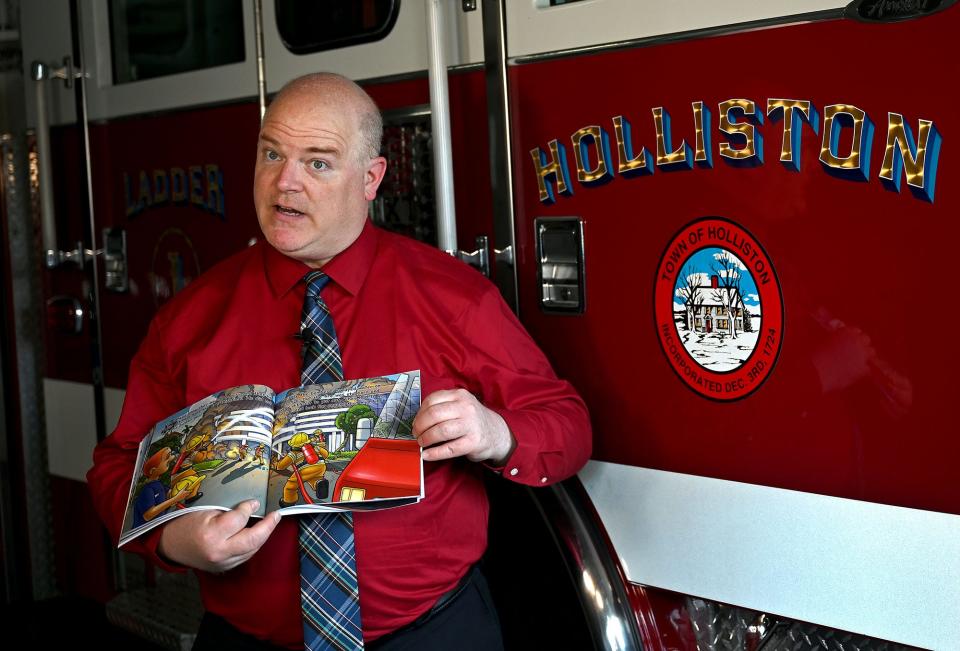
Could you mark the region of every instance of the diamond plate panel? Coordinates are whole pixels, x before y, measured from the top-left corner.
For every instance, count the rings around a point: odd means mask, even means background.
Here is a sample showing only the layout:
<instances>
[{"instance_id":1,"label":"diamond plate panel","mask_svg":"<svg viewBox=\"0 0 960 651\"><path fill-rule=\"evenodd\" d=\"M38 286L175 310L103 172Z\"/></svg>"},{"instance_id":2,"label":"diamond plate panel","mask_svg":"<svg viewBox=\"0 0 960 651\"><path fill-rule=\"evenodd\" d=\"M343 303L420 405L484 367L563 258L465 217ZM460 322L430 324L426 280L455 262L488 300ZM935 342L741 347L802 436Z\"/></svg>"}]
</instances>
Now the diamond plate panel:
<instances>
[{"instance_id":1,"label":"diamond plate panel","mask_svg":"<svg viewBox=\"0 0 960 651\"><path fill-rule=\"evenodd\" d=\"M695 636L698 651L917 651L916 647L907 646L830 628L776 617L764 613L688 596L685 603L686 613Z\"/></svg>"},{"instance_id":2,"label":"diamond plate panel","mask_svg":"<svg viewBox=\"0 0 960 651\"><path fill-rule=\"evenodd\" d=\"M754 611L696 598L687 598L687 610L699 649L703 650L756 651L772 624L771 618L765 614Z\"/></svg>"},{"instance_id":3,"label":"diamond plate panel","mask_svg":"<svg viewBox=\"0 0 960 651\"><path fill-rule=\"evenodd\" d=\"M20 423L20 432L6 432L6 436L17 439L22 450L22 458L10 458L9 463L24 467L25 492L31 497L26 502L27 533L29 541L29 559L11 558L14 563L29 564L33 599L42 599L54 596L57 592L55 554L48 468L48 456L43 394L44 348L36 333L43 331L42 318L44 311L41 262L39 256L38 177L36 171L36 146L34 138L3 134L0 140L0 195L9 249L1 255L8 259L13 309L13 326L15 341L15 385L18 391L10 394L16 397Z\"/></svg>"},{"instance_id":4,"label":"diamond plate panel","mask_svg":"<svg viewBox=\"0 0 960 651\"><path fill-rule=\"evenodd\" d=\"M430 244L437 243L432 152L432 138L430 130L429 116L416 116L384 126L383 152L388 161L387 173L380 187L377 198L371 205L371 217L376 224L389 230L400 233Z\"/></svg>"},{"instance_id":5,"label":"diamond plate panel","mask_svg":"<svg viewBox=\"0 0 960 651\"><path fill-rule=\"evenodd\" d=\"M772 631L762 647L762 651L915 651L917 648L815 625L796 622L784 622L782 626Z\"/></svg>"},{"instance_id":6,"label":"diamond plate panel","mask_svg":"<svg viewBox=\"0 0 960 651\"><path fill-rule=\"evenodd\" d=\"M160 572L155 586L135 589L121 593L106 605L107 619L113 624L171 651L187 651L192 647L204 611L196 578L192 573L173 575Z\"/></svg>"}]
</instances>

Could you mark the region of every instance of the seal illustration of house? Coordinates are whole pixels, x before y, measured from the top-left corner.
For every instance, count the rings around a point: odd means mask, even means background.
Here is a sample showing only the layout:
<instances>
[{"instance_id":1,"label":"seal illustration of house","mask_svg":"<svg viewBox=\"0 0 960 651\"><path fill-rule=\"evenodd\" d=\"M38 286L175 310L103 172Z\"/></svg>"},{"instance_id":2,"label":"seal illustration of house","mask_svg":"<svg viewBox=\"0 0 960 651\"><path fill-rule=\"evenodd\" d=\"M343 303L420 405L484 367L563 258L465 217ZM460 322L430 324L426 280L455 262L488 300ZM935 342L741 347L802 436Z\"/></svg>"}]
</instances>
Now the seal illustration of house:
<instances>
[{"instance_id":1,"label":"seal illustration of house","mask_svg":"<svg viewBox=\"0 0 960 651\"><path fill-rule=\"evenodd\" d=\"M732 336L744 331L744 315L750 318L738 289L734 287L721 287L718 275L711 275L709 286L699 286L694 288L692 301L686 303L686 329L705 334L715 333L727 333Z\"/></svg>"}]
</instances>

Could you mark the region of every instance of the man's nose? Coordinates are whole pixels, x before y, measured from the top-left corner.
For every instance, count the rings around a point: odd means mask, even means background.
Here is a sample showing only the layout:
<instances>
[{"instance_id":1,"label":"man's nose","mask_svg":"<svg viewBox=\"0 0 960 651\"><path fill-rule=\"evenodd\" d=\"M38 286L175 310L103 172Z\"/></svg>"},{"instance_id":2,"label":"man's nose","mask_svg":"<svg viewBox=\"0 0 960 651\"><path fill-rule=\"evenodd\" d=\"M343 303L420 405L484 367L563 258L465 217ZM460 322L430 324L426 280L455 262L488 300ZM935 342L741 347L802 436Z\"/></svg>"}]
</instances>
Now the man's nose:
<instances>
[{"instance_id":1,"label":"man's nose","mask_svg":"<svg viewBox=\"0 0 960 651\"><path fill-rule=\"evenodd\" d=\"M303 189L302 178L302 170L299 161L289 159L284 162L277 180L278 189L286 192L299 191Z\"/></svg>"}]
</instances>

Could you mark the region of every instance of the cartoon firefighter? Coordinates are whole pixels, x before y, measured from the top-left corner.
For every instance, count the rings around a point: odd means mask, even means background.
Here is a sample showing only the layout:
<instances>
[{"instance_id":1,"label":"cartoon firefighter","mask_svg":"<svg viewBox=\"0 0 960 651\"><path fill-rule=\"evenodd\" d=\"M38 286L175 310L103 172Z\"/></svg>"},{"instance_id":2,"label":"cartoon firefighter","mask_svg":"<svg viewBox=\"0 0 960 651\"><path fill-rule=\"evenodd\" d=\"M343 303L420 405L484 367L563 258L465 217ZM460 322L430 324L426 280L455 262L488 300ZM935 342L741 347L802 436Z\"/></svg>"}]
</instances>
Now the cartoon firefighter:
<instances>
[{"instance_id":1,"label":"cartoon firefighter","mask_svg":"<svg viewBox=\"0 0 960 651\"><path fill-rule=\"evenodd\" d=\"M329 455L322 438L322 430L315 430L313 438L305 432L296 433L289 441L290 451L277 461L275 467L278 471L293 465L293 473L286 481L280 501L280 507L289 506L297 503L300 493L307 504L314 502L306 491L306 486L310 486L319 500L326 497L329 489L328 482L324 477L326 470L325 460Z\"/></svg>"},{"instance_id":2,"label":"cartoon firefighter","mask_svg":"<svg viewBox=\"0 0 960 651\"><path fill-rule=\"evenodd\" d=\"M200 429L200 433L193 436L186 444L181 452L185 456L186 460L190 465L203 463L213 459L215 455L212 448L211 435L213 432L213 427Z\"/></svg>"}]
</instances>

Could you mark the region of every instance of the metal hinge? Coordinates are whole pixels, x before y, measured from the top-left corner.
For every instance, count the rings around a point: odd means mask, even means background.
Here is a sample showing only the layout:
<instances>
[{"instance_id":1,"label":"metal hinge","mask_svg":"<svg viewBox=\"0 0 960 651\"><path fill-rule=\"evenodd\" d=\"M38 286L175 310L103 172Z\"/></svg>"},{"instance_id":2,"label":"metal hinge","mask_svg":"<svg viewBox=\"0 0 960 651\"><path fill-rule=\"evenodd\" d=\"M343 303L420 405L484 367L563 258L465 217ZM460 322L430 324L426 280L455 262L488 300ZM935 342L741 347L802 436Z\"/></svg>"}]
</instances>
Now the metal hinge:
<instances>
[{"instance_id":1,"label":"metal hinge","mask_svg":"<svg viewBox=\"0 0 960 651\"><path fill-rule=\"evenodd\" d=\"M489 279L491 276L490 253L489 238L484 235L476 236L475 242L476 250L468 252L460 250L447 252L464 262L476 268ZM493 249L493 259L494 263L502 263L509 266L513 266L513 251L511 246L508 246L504 249Z\"/></svg>"},{"instance_id":2,"label":"metal hinge","mask_svg":"<svg viewBox=\"0 0 960 651\"><path fill-rule=\"evenodd\" d=\"M71 56L64 56L62 67L55 68L39 61L33 61L31 65L31 78L35 81L62 79L67 89L72 88L74 79L84 78L88 78L89 74L85 72L80 68L74 67Z\"/></svg>"}]
</instances>

